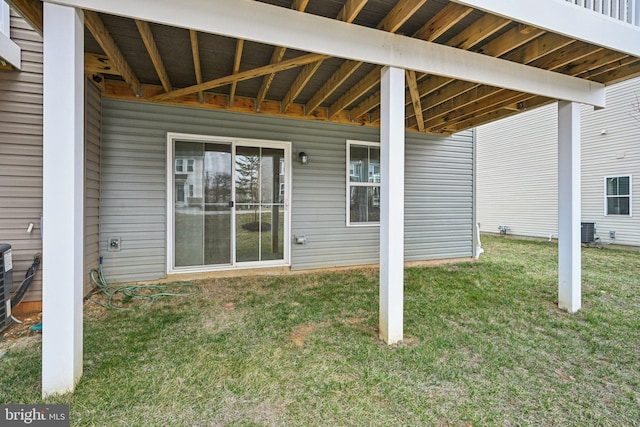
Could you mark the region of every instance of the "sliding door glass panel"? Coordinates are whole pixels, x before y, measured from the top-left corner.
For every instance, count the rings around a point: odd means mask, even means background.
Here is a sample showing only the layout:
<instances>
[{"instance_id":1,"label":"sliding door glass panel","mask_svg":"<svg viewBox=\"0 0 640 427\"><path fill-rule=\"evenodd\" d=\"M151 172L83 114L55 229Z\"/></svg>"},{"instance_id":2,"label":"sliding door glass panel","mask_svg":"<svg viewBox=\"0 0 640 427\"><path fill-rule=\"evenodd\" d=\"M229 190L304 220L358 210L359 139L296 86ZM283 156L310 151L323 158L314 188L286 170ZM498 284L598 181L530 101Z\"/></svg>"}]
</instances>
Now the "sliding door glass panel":
<instances>
[{"instance_id":1,"label":"sliding door glass panel","mask_svg":"<svg viewBox=\"0 0 640 427\"><path fill-rule=\"evenodd\" d=\"M236 262L245 262L284 259L284 199L285 189L284 150L266 148L237 146L236 154Z\"/></svg>"},{"instance_id":2,"label":"sliding door glass panel","mask_svg":"<svg viewBox=\"0 0 640 427\"><path fill-rule=\"evenodd\" d=\"M231 264L231 209L228 204L231 199L231 144L209 144L194 142L175 141L174 189L174 247L176 267L198 266L214 264Z\"/></svg>"},{"instance_id":3,"label":"sliding door glass panel","mask_svg":"<svg viewBox=\"0 0 640 427\"><path fill-rule=\"evenodd\" d=\"M231 264L232 212L231 206L232 196L232 173L231 144L205 144L203 176L204 186L204 206L205 214L204 229L205 233L204 246L204 265Z\"/></svg>"}]
</instances>

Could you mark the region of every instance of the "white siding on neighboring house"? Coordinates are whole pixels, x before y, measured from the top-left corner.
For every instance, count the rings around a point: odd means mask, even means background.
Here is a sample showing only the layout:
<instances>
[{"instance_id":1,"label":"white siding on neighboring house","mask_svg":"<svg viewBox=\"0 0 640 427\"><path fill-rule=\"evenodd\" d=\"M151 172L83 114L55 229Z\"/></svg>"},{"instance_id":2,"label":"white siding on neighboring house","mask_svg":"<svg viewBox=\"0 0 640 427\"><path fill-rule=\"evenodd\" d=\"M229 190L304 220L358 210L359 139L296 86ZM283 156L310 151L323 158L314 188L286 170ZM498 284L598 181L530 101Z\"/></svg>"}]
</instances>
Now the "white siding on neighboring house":
<instances>
[{"instance_id":1,"label":"white siding on neighboring house","mask_svg":"<svg viewBox=\"0 0 640 427\"><path fill-rule=\"evenodd\" d=\"M640 98L640 78L638 78L609 87L607 93L607 108L597 111L583 107L582 139L583 143L582 158L582 221L596 223L597 232L605 243L609 241L609 231L616 231L616 244L640 246L640 111L638 105ZM605 195L604 180L605 176L613 177L622 175L632 175L632 216L605 215Z\"/></svg>"},{"instance_id":2,"label":"white siding on neighboring house","mask_svg":"<svg viewBox=\"0 0 640 427\"><path fill-rule=\"evenodd\" d=\"M540 237L557 236L557 104L552 104L477 128L477 218L482 232L498 233L498 226L510 226L509 234Z\"/></svg>"},{"instance_id":3,"label":"white siding on neighboring house","mask_svg":"<svg viewBox=\"0 0 640 427\"><path fill-rule=\"evenodd\" d=\"M98 267L100 254L99 245L100 232L99 228L100 204L101 131L101 95L97 87L86 79L85 84L85 204L85 217L84 256L85 260L84 273L84 291L86 295L95 286L88 277L91 269Z\"/></svg>"},{"instance_id":4,"label":"white siding on neighboring house","mask_svg":"<svg viewBox=\"0 0 640 427\"><path fill-rule=\"evenodd\" d=\"M11 244L13 249L14 281L14 288L20 285L33 261L34 255L42 251L40 231L40 217L42 210L42 122L43 118L42 105L42 38L22 19L12 12L11 19L11 39L22 48L22 71L0 71L0 242ZM41 273L39 268L24 301L41 300ZM30 223L35 224L31 233L26 232Z\"/></svg>"},{"instance_id":5,"label":"white siding on neighboring house","mask_svg":"<svg viewBox=\"0 0 640 427\"><path fill-rule=\"evenodd\" d=\"M510 226L509 234L536 237L557 236L557 104L547 106L477 128L477 217L483 232L498 232L498 225ZM609 242L609 231L616 231L616 244L640 246L640 136L640 77L607 88L607 108L597 111L583 106L581 131L582 145L582 222L596 222L597 232L605 244ZM605 177L632 175L632 187L631 204L632 216L605 215Z\"/></svg>"}]
</instances>

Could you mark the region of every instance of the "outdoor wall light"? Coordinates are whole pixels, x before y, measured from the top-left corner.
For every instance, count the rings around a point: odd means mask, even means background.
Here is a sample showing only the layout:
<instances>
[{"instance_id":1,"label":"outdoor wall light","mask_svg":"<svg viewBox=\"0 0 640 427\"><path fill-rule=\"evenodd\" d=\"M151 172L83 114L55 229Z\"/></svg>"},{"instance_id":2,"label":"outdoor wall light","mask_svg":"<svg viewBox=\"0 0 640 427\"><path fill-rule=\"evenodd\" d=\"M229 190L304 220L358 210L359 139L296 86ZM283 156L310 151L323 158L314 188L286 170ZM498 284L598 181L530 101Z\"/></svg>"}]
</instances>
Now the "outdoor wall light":
<instances>
[{"instance_id":1,"label":"outdoor wall light","mask_svg":"<svg viewBox=\"0 0 640 427\"><path fill-rule=\"evenodd\" d=\"M298 156L298 159L301 165L307 165L309 160L309 156L304 152L300 152Z\"/></svg>"}]
</instances>

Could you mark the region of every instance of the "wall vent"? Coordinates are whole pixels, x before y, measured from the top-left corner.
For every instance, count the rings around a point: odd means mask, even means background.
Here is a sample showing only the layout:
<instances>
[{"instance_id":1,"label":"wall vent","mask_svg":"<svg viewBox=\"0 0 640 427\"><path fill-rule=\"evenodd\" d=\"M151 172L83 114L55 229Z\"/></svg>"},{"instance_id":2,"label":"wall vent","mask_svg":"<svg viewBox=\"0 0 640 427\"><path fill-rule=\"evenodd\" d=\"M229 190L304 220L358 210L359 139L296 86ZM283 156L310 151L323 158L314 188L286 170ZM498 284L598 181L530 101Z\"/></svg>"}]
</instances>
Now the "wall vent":
<instances>
[{"instance_id":1,"label":"wall vent","mask_svg":"<svg viewBox=\"0 0 640 427\"><path fill-rule=\"evenodd\" d=\"M13 283L13 264L11 246L12 245L0 243L0 331L6 328L11 322L11 306L10 293Z\"/></svg>"}]
</instances>

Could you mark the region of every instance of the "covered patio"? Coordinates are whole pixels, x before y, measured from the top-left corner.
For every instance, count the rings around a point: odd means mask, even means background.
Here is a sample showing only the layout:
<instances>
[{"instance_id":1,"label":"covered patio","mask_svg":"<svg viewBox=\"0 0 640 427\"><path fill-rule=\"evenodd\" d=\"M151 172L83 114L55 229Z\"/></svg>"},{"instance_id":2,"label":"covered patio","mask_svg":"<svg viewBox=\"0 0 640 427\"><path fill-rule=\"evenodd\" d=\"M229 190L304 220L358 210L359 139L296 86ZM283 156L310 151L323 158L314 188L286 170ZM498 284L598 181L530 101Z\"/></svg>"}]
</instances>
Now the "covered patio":
<instances>
[{"instance_id":1,"label":"covered patio","mask_svg":"<svg viewBox=\"0 0 640 427\"><path fill-rule=\"evenodd\" d=\"M43 32L45 60L44 85L44 284L43 305L45 324L57 326L46 330L43 337L43 395L72 390L82 373L82 341L84 78L86 74L101 87L102 97L123 99L380 127L381 159L380 278L380 337L389 344L403 340L404 146L405 131L451 134L552 102L559 101L559 307L573 313L581 307L580 222L580 104L605 108L604 86L640 75L640 31L638 27L571 3L555 0L516 2L493 0L457 1L425 0L270 1L222 0L157 1L152 3L105 0L34 1L12 0L12 4Z\"/></svg>"}]
</instances>

